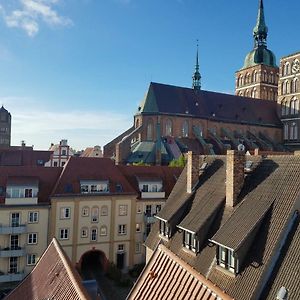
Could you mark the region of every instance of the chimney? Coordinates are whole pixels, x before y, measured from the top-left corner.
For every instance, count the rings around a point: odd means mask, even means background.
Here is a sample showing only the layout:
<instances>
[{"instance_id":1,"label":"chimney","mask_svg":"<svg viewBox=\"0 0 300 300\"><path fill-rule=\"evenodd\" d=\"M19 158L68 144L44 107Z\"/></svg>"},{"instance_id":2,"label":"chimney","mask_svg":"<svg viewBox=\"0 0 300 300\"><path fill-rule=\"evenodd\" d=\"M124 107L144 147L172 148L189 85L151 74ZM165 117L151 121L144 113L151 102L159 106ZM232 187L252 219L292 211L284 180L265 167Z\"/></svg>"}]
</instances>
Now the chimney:
<instances>
[{"instance_id":1,"label":"chimney","mask_svg":"<svg viewBox=\"0 0 300 300\"><path fill-rule=\"evenodd\" d=\"M244 182L244 177L245 157L245 153L242 151L231 150L227 150L226 176L226 205L233 207L237 204L237 199L243 186Z\"/></svg>"},{"instance_id":2,"label":"chimney","mask_svg":"<svg viewBox=\"0 0 300 300\"><path fill-rule=\"evenodd\" d=\"M196 154L195 154L191 151L190 150L187 154L187 193L192 193L193 191L193 189L198 182L199 181L200 161L200 156Z\"/></svg>"}]
</instances>

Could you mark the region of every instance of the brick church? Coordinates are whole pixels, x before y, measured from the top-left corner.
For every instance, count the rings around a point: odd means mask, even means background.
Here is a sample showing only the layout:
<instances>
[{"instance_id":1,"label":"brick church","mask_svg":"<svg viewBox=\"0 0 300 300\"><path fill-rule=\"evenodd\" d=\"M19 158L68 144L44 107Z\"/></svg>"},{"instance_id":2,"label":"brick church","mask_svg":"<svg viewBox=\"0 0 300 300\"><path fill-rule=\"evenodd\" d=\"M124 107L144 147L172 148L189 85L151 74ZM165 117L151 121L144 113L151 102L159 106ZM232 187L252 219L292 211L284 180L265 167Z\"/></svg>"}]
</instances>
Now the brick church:
<instances>
[{"instance_id":1,"label":"brick church","mask_svg":"<svg viewBox=\"0 0 300 300\"><path fill-rule=\"evenodd\" d=\"M281 60L280 69L276 64L276 59L273 53L267 46L268 29L265 20L263 0L260 0L256 25L253 30L254 48L246 56L243 67L236 74L236 84L235 95L226 94L201 90L201 76L199 70L198 54L197 50L195 70L193 76L192 88L181 87L151 82L145 97L134 117L134 123L132 127L104 146L104 156L114 158L117 164L142 162L150 164L167 164L189 150L199 154L224 154L227 149L236 149L241 143L250 151L258 148L262 151L287 151L297 149L298 133L298 123L297 118L299 103L298 99L300 70L299 65L300 53L294 54Z\"/></svg>"}]
</instances>

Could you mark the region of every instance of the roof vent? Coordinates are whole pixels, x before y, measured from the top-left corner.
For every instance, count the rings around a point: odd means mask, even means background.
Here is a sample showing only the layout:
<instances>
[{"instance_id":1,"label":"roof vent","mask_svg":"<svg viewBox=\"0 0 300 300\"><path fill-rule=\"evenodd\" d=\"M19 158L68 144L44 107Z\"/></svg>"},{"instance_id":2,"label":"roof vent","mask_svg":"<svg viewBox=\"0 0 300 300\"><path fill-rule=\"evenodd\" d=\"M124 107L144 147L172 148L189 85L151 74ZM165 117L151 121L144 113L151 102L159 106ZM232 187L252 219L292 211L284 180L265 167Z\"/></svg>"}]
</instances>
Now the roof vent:
<instances>
[{"instance_id":1,"label":"roof vent","mask_svg":"<svg viewBox=\"0 0 300 300\"><path fill-rule=\"evenodd\" d=\"M287 290L283 285L279 290L277 294L277 295L276 299L279 300L287 300L288 298L288 292Z\"/></svg>"}]
</instances>

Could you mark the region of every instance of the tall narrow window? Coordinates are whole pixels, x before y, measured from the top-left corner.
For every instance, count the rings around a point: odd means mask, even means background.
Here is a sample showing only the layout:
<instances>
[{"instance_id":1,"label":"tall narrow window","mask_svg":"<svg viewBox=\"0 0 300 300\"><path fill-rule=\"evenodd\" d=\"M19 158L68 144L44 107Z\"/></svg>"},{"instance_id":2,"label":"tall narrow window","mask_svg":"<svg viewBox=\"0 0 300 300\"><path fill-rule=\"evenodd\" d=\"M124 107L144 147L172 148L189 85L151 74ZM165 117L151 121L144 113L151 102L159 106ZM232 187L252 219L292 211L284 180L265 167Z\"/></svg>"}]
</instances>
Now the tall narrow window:
<instances>
[{"instance_id":1,"label":"tall narrow window","mask_svg":"<svg viewBox=\"0 0 300 300\"><path fill-rule=\"evenodd\" d=\"M172 121L169 119L167 119L165 127L165 132L166 136L172 136Z\"/></svg>"},{"instance_id":2,"label":"tall narrow window","mask_svg":"<svg viewBox=\"0 0 300 300\"><path fill-rule=\"evenodd\" d=\"M152 120L150 120L148 121L147 130L147 139L148 141L152 141L153 139L153 124Z\"/></svg>"},{"instance_id":3,"label":"tall narrow window","mask_svg":"<svg viewBox=\"0 0 300 300\"><path fill-rule=\"evenodd\" d=\"M97 228L92 228L91 231L91 241L97 241Z\"/></svg>"},{"instance_id":4,"label":"tall narrow window","mask_svg":"<svg viewBox=\"0 0 300 300\"><path fill-rule=\"evenodd\" d=\"M99 208L97 207L93 207L91 211L91 222L98 222L99 220Z\"/></svg>"},{"instance_id":5,"label":"tall narrow window","mask_svg":"<svg viewBox=\"0 0 300 300\"><path fill-rule=\"evenodd\" d=\"M287 140L288 140L288 136L289 128L288 124L284 124L284 139Z\"/></svg>"},{"instance_id":6,"label":"tall narrow window","mask_svg":"<svg viewBox=\"0 0 300 300\"><path fill-rule=\"evenodd\" d=\"M183 123L182 128L182 136L184 137L188 137L189 135L189 125L187 120L186 119Z\"/></svg>"}]
</instances>

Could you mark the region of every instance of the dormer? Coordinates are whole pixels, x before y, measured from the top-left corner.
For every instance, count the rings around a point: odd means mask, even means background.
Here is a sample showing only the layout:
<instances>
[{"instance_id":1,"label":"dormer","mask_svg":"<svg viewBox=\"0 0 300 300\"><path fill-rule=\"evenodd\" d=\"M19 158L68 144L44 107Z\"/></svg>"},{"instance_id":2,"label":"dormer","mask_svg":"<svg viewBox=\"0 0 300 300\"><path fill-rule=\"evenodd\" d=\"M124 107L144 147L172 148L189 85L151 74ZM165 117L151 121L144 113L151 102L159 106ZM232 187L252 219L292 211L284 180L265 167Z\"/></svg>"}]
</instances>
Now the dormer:
<instances>
[{"instance_id":1,"label":"dormer","mask_svg":"<svg viewBox=\"0 0 300 300\"><path fill-rule=\"evenodd\" d=\"M107 180L80 180L80 190L82 194L96 194L109 193L109 181Z\"/></svg>"},{"instance_id":2,"label":"dormer","mask_svg":"<svg viewBox=\"0 0 300 300\"><path fill-rule=\"evenodd\" d=\"M146 177L140 178L142 177L137 177L138 184L142 199L156 199L165 198L165 193L163 190L163 184L162 179L153 177Z\"/></svg>"},{"instance_id":3,"label":"dormer","mask_svg":"<svg viewBox=\"0 0 300 300\"><path fill-rule=\"evenodd\" d=\"M7 182L5 204L8 205L22 205L37 204L38 202L39 182L37 177L9 177Z\"/></svg>"},{"instance_id":4,"label":"dormer","mask_svg":"<svg viewBox=\"0 0 300 300\"><path fill-rule=\"evenodd\" d=\"M172 234L170 225L167 220L162 219L161 217L155 216L159 221L159 234L161 238L168 239L170 238Z\"/></svg>"}]
</instances>

